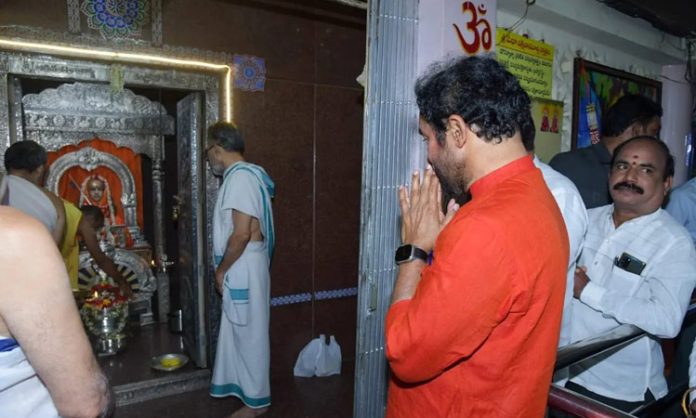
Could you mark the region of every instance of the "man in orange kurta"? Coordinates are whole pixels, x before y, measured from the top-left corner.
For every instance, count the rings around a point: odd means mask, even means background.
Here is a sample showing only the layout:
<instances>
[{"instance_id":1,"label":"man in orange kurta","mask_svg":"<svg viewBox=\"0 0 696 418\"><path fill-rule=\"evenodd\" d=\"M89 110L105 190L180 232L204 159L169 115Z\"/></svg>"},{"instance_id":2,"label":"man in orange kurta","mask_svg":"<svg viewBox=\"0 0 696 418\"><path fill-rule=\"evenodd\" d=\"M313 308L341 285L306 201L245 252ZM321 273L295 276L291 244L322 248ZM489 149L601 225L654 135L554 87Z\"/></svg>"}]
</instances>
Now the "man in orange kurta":
<instances>
[{"instance_id":1,"label":"man in orange kurta","mask_svg":"<svg viewBox=\"0 0 696 418\"><path fill-rule=\"evenodd\" d=\"M391 306L386 319L387 356L392 370L387 409L387 417L540 417L544 415L560 329L568 252L567 233L559 210L538 169L526 154L523 141L533 141L533 130L528 97L514 77L492 58L458 58L419 80L415 91L421 113L420 131L427 143L430 164L421 183L419 173L413 173L411 193L401 187L402 239L409 246L396 254L400 266ZM472 200L461 208L451 200L445 213L441 213L441 184L450 195L457 196L470 191ZM431 265L421 255L433 251Z\"/></svg>"}]
</instances>

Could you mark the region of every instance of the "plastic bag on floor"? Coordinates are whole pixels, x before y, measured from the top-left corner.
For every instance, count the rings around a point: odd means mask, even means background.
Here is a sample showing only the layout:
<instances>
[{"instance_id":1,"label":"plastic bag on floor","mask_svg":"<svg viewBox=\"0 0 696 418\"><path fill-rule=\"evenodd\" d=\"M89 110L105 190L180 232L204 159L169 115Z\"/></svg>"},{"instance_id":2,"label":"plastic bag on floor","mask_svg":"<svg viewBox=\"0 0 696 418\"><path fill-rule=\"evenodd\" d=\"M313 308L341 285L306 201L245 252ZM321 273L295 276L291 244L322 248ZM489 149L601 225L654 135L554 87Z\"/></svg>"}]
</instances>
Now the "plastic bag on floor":
<instances>
[{"instance_id":1,"label":"plastic bag on floor","mask_svg":"<svg viewBox=\"0 0 696 418\"><path fill-rule=\"evenodd\" d=\"M323 340L323 335L319 338L312 339L301 351L294 366L294 376L303 377L310 377L314 376L317 360L322 344L321 337Z\"/></svg>"},{"instance_id":2,"label":"plastic bag on floor","mask_svg":"<svg viewBox=\"0 0 696 418\"><path fill-rule=\"evenodd\" d=\"M342 358L340 348L333 335L330 337L329 344L325 344L325 335L321 334L319 337L312 340L302 349L299 355L294 368L294 375L299 377L326 376L340 374L341 364Z\"/></svg>"},{"instance_id":3,"label":"plastic bag on floor","mask_svg":"<svg viewBox=\"0 0 696 418\"><path fill-rule=\"evenodd\" d=\"M321 339L321 351L317 361L315 372L316 376L320 376L320 377L340 374L341 370L341 363L342 359L341 350L333 335L330 336L330 341L328 345L324 344L324 339L322 334Z\"/></svg>"}]
</instances>

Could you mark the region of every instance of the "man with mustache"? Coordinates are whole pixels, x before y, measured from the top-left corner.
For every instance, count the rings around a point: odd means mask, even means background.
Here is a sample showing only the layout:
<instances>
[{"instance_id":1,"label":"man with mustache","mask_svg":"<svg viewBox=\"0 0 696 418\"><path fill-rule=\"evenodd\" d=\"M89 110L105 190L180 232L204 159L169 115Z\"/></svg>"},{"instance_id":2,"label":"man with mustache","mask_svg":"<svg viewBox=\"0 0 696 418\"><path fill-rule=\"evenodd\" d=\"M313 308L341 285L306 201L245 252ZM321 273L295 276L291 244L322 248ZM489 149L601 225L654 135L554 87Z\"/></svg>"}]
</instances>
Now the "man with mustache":
<instances>
[{"instance_id":1,"label":"man with mustache","mask_svg":"<svg viewBox=\"0 0 696 418\"><path fill-rule=\"evenodd\" d=\"M573 308L572 341L582 340L602 333L622 324L632 324L651 334L617 350L601 354L571 367L568 388L625 411L630 411L648 401L665 396L668 391L664 373L664 361L658 338L672 338L679 333L696 279L696 252L686 229L680 225L661 207L670 188L674 171L674 161L665 143L654 137L640 135L616 147L612 161L608 185L614 204L588 210L589 225L584 248L575 275Z\"/></svg>"},{"instance_id":2,"label":"man with mustache","mask_svg":"<svg viewBox=\"0 0 696 418\"><path fill-rule=\"evenodd\" d=\"M386 321L386 354L392 370L386 417L508 417L537 418L544 415L559 335L568 253L568 239L561 213L525 147L526 133L531 125L530 100L516 78L493 59L484 57L461 57L434 67L416 83L416 96L420 114L420 132L426 143L430 167L426 169L422 183L418 172L412 173L410 194L405 187L399 190L402 218L402 245L397 252L398 275ZM443 214L441 182L456 197L471 192L471 200L459 209L453 198ZM429 252L434 253L431 265L427 262Z\"/></svg>"},{"instance_id":3,"label":"man with mustache","mask_svg":"<svg viewBox=\"0 0 696 418\"><path fill-rule=\"evenodd\" d=\"M600 142L584 148L579 148L556 155L550 162L551 167L568 177L577 187L588 209L605 205L612 202L607 187L607 180L609 173L612 153L616 147L630 138L641 135L658 135L661 125L662 107L649 98L635 94L627 94L618 99L602 116L602 136Z\"/></svg>"}]
</instances>

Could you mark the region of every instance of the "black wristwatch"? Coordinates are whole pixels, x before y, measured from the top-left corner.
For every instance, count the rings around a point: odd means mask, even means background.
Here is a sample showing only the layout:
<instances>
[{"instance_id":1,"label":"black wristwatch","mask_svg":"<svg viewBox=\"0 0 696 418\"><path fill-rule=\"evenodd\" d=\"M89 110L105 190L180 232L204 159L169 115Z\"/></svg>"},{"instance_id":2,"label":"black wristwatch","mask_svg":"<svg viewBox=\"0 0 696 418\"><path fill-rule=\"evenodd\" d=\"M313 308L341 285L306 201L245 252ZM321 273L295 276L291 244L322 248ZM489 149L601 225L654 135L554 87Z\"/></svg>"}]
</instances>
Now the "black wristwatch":
<instances>
[{"instance_id":1,"label":"black wristwatch","mask_svg":"<svg viewBox=\"0 0 696 418\"><path fill-rule=\"evenodd\" d=\"M407 244L399 247L396 251L395 258L395 262L397 265L413 261L418 259L423 261L427 263L428 259L428 253L421 249L411 244Z\"/></svg>"}]
</instances>

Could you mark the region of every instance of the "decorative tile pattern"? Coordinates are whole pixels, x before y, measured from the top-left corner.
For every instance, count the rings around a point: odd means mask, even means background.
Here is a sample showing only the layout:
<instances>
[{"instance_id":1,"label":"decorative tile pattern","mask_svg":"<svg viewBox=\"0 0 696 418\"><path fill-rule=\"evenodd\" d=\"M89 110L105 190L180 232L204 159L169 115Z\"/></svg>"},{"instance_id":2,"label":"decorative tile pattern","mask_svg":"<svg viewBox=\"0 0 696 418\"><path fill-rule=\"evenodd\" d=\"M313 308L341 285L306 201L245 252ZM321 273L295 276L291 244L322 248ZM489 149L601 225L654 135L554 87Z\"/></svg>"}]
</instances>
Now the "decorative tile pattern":
<instances>
[{"instance_id":1,"label":"decorative tile pattern","mask_svg":"<svg viewBox=\"0 0 696 418\"><path fill-rule=\"evenodd\" d=\"M352 288L335 289L315 292L315 299L317 300L334 299L355 296L357 295L357 287L350 287Z\"/></svg>"},{"instance_id":2,"label":"decorative tile pattern","mask_svg":"<svg viewBox=\"0 0 696 418\"><path fill-rule=\"evenodd\" d=\"M235 55L233 56L234 72L234 88L246 91L264 91L265 86L266 72L265 62L264 58L247 55Z\"/></svg>"},{"instance_id":3,"label":"decorative tile pattern","mask_svg":"<svg viewBox=\"0 0 696 418\"><path fill-rule=\"evenodd\" d=\"M312 300L312 293L301 293L299 294L295 294L276 297L271 299L271 306L273 307L277 306L281 306L299 303L308 302Z\"/></svg>"},{"instance_id":4,"label":"decorative tile pattern","mask_svg":"<svg viewBox=\"0 0 696 418\"><path fill-rule=\"evenodd\" d=\"M86 15L89 27L99 31L104 38L125 37L140 35L142 29L149 21L150 4L148 0L83 0L81 8L82 12Z\"/></svg>"},{"instance_id":5,"label":"decorative tile pattern","mask_svg":"<svg viewBox=\"0 0 696 418\"><path fill-rule=\"evenodd\" d=\"M274 297L271 300L271 306L273 307L308 302L315 300L326 300L357 296L358 287L350 287L352 288L347 288L319 291L312 294L308 292Z\"/></svg>"}]
</instances>

